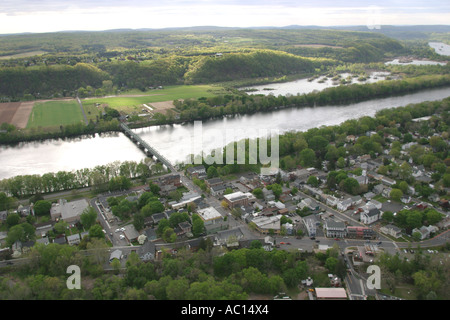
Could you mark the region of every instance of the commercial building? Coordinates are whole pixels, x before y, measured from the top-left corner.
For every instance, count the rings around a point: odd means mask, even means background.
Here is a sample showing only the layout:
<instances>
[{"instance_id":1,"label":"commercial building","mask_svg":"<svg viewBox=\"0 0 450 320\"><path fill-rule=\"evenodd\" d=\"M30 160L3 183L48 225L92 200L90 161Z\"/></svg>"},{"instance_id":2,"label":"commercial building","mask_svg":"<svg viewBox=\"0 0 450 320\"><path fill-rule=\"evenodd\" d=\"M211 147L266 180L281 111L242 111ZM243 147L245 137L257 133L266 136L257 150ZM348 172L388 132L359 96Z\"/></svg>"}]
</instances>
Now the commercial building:
<instances>
[{"instance_id":1,"label":"commercial building","mask_svg":"<svg viewBox=\"0 0 450 320\"><path fill-rule=\"evenodd\" d=\"M249 199L248 195L247 195L240 191L235 192L230 194L224 195L224 199L230 209L237 208L235 207L247 206L248 204Z\"/></svg>"},{"instance_id":2,"label":"commercial building","mask_svg":"<svg viewBox=\"0 0 450 320\"><path fill-rule=\"evenodd\" d=\"M60 199L57 203L53 203L50 212L52 220L54 221L58 219L62 219L68 223L74 223L78 222L83 211L89 207L88 200L84 199L68 202L64 199Z\"/></svg>"}]
</instances>

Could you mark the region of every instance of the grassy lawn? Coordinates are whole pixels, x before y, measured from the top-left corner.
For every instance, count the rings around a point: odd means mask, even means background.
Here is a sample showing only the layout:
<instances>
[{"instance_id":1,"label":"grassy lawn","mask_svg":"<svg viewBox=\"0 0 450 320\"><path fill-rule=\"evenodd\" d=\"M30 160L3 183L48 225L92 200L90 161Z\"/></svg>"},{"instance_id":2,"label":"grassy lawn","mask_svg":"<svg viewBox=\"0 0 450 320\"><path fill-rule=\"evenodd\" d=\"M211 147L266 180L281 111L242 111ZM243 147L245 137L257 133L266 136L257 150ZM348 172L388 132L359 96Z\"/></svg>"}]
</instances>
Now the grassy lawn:
<instances>
[{"instance_id":1,"label":"grassy lawn","mask_svg":"<svg viewBox=\"0 0 450 320\"><path fill-rule=\"evenodd\" d=\"M63 125L74 124L79 122L83 122L83 116L80 108L77 102L74 100L72 101L59 101L37 102L34 106L30 115L29 122L28 120L27 128L40 127L46 127Z\"/></svg>"},{"instance_id":2,"label":"grassy lawn","mask_svg":"<svg viewBox=\"0 0 450 320\"><path fill-rule=\"evenodd\" d=\"M123 93L122 96L103 98L89 98L82 101L84 107L89 109L97 103L102 104L108 104L109 107L128 113L135 111L139 111L142 107L142 104L146 104L154 102L173 101L173 100L206 97L212 97L220 93L224 93L224 90L220 87L208 85L181 85L177 86L168 86L163 89L157 89L144 92L137 90L128 91ZM137 95L133 97L130 95Z\"/></svg>"}]
</instances>

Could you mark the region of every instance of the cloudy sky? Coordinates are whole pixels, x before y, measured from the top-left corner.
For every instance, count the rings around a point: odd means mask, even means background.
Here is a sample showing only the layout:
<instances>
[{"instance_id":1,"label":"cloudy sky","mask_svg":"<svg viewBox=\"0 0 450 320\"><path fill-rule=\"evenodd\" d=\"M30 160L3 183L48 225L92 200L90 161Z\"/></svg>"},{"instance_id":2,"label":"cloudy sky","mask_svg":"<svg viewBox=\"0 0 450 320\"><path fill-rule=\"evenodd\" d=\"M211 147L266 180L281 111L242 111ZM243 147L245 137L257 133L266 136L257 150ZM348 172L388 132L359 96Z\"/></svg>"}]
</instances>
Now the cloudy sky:
<instances>
[{"instance_id":1,"label":"cloudy sky","mask_svg":"<svg viewBox=\"0 0 450 320\"><path fill-rule=\"evenodd\" d=\"M450 24L450 0L371 0L367 1L347 0L224 0L66 0L0 0L0 34L27 32L48 32L66 30L104 30L122 28L154 28L204 26L218 26L243 27L302 25L334 26L339 25L407 25Z\"/></svg>"}]
</instances>

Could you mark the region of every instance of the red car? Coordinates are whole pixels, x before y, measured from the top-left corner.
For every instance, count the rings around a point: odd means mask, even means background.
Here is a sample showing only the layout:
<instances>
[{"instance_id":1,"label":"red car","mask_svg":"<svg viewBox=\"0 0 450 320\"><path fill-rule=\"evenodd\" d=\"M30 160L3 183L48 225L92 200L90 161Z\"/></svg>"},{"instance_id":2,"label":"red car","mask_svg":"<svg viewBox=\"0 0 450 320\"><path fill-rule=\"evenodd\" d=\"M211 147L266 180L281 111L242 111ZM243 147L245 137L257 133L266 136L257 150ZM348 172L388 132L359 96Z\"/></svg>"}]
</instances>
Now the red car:
<instances>
[{"instance_id":1,"label":"red car","mask_svg":"<svg viewBox=\"0 0 450 320\"><path fill-rule=\"evenodd\" d=\"M284 242L280 242L280 244L287 244Z\"/></svg>"}]
</instances>

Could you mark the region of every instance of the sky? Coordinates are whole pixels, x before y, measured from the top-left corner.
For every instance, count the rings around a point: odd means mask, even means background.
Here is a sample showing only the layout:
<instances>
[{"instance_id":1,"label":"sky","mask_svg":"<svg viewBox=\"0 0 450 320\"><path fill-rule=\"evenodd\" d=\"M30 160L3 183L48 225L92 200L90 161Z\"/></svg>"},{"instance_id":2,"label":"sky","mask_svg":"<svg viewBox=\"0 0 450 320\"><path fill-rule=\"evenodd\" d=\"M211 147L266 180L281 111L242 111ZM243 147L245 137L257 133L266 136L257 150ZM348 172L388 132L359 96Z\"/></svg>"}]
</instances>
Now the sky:
<instances>
[{"instance_id":1,"label":"sky","mask_svg":"<svg viewBox=\"0 0 450 320\"><path fill-rule=\"evenodd\" d=\"M372 29L380 25L450 25L450 1L446 0L370 0L366 1L348 0L233 0L89 0L0 0L0 34L31 32L47 32L77 30L86 30L95 31L125 28L129 29L203 26L246 27L302 25L332 26L353 25L365 25Z\"/></svg>"}]
</instances>

